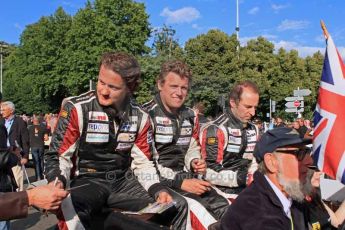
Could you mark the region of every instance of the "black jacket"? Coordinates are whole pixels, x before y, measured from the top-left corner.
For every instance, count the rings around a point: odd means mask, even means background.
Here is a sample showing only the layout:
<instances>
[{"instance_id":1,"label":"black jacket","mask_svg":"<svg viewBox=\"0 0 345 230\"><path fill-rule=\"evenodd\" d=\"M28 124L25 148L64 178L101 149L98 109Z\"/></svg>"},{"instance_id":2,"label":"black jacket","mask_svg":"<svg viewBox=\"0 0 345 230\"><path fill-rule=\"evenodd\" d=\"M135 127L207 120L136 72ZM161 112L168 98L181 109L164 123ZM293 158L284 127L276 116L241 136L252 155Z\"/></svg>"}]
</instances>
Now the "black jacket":
<instances>
[{"instance_id":1,"label":"black jacket","mask_svg":"<svg viewBox=\"0 0 345 230\"><path fill-rule=\"evenodd\" d=\"M27 126L23 119L22 118L15 115L14 114L13 122L10 130L8 134L9 141L11 147L16 147L16 140L21 150L22 148L22 156L28 159L29 149L29 138ZM5 119L1 117L0 121L0 125L4 125L5 123Z\"/></svg>"},{"instance_id":2,"label":"black jacket","mask_svg":"<svg viewBox=\"0 0 345 230\"><path fill-rule=\"evenodd\" d=\"M10 192L14 191L17 187L11 168L16 165L17 165L18 161L18 157L7 148L7 131L4 125L0 123L0 192Z\"/></svg>"},{"instance_id":3,"label":"black jacket","mask_svg":"<svg viewBox=\"0 0 345 230\"><path fill-rule=\"evenodd\" d=\"M173 180L171 186L175 188L180 188L183 181L183 179L193 177L190 166L192 159L201 159L199 139L199 124L198 117L194 111L188 107L182 106L179 111L178 115L175 115L167 111L162 103L160 96L157 94L151 101L143 105L144 109L149 113L153 123L153 129L154 141L157 152L154 153L154 157L156 164L161 176L165 179Z\"/></svg>"},{"instance_id":4,"label":"black jacket","mask_svg":"<svg viewBox=\"0 0 345 230\"><path fill-rule=\"evenodd\" d=\"M0 221L26 217L28 213L28 209L29 205L27 192L23 191L25 192L13 192L4 194L0 194Z\"/></svg>"},{"instance_id":5,"label":"black jacket","mask_svg":"<svg viewBox=\"0 0 345 230\"><path fill-rule=\"evenodd\" d=\"M256 170L257 166L253 153L259 134L257 127L249 122L245 128L241 121L229 110L212 122L208 123L203 129L200 139L201 141L201 151L203 156L206 160L208 168L207 170L206 179L216 185L234 188L239 187L243 188L246 182L247 173L252 174ZM234 191L233 193L238 193Z\"/></svg>"},{"instance_id":6,"label":"black jacket","mask_svg":"<svg viewBox=\"0 0 345 230\"><path fill-rule=\"evenodd\" d=\"M117 179L123 177L129 168L132 169L142 186L152 195L161 190L157 173L151 158L152 149L151 124L148 114L143 111L134 101L128 98L121 111L117 111L110 107L103 107L98 102L95 91L91 91L75 97L69 98L64 100L59 116L57 125L53 135L49 150L45 155L46 164L45 171L48 182L52 181L57 177L66 184L66 180L73 179L74 176L80 176L86 174L106 178L111 176Z\"/></svg>"},{"instance_id":7,"label":"black jacket","mask_svg":"<svg viewBox=\"0 0 345 230\"><path fill-rule=\"evenodd\" d=\"M259 172L255 172L254 176L254 180L252 184L244 190L240 194L229 208L221 220L221 230L227 230L229 229L234 230L250 230L254 229L263 230L291 230L291 222L284 212L283 207L279 199L269 184L264 175ZM291 213L295 230L303 230L308 229L308 223L315 223L315 218L311 218L312 213L308 210L311 206L314 210L319 205L312 205L305 203L298 203L293 201L291 208ZM327 229L322 225L330 225L327 221L329 217L325 209L321 207L316 213L323 219L318 221L321 223L321 229ZM314 199L314 203L318 203L318 199Z\"/></svg>"}]
</instances>

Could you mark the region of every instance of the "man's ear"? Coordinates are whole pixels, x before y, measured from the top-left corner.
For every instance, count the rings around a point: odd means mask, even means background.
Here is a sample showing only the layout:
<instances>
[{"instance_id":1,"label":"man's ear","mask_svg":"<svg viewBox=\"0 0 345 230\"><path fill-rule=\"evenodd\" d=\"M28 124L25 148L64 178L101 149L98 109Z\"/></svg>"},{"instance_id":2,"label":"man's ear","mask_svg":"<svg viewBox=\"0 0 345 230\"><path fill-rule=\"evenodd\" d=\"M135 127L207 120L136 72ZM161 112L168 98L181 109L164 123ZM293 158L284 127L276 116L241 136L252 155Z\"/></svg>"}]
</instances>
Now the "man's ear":
<instances>
[{"instance_id":1,"label":"man's ear","mask_svg":"<svg viewBox=\"0 0 345 230\"><path fill-rule=\"evenodd\" d=\"M267 169L270 173L274 173L278 172L279 168L278 160L274 154L272 153L266 153L264 156L264 162Z\"/></svg>"},{"instance_id":2,"label":"man's ear","mask_svg":"<svg viewBox=\"0 0 345 230\"><path fill-rule=\"evenodd\" d=\"M230 104L231 109L232 108L236 107L236 101L232 99L231 98L229 102Z\"/></svg>"},{"instance_id":3,"label":"man's ear","mask_svg":"<svg viewBox=\"0 0 345 230\"><path fill-rule=\"evenodd\" d=\"M162 89L162 87L164 83L163 84L161 80L157 80L157 87L160 92Z\"/></svg>"}]
</instances>

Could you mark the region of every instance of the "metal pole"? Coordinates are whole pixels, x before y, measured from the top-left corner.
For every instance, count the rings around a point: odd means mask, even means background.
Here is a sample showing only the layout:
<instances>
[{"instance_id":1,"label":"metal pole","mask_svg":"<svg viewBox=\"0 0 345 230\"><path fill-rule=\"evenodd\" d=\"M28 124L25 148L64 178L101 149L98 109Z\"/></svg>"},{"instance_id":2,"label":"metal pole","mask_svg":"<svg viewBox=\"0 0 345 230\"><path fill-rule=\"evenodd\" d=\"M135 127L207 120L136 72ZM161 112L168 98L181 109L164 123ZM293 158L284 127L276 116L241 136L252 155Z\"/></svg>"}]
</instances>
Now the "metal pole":
<instances>
[{"instance_id":1,"label":"metal pole","mask_svg":"<svg viewBox=\"0 0 345 230\"><path fill-rule=\"evenodd\" d=\"M270 106L269 113L269 117L271 123L272 117L272 101L270 97L269 102Z\"/></svg>"},{"instance_id":2,"label":"metal pole","mask_svg":"<svg viewBox=\"0 0 345 230\"><path fill-rule=\"evenodd\" d=\"M239 42L239 29L240 31L239 24L239 1L237 0L236 3L236 31L237 39Z\"/></svg>"},{"instance_id":3,"label":"metal pole","mask_svg":"<svg viewBox=\"0 0 345 230\"><path fill-rule=\"evenodd\" d=\"M2 74L3 66L2 65L3 61L2 46L1 44L0 59L1 59L0 62L0 88L1 94L3 92L2 83Z\"/></svg>"},{"instance_id":4,"label":"metal pole","mask_svg":"<svg viewBox=\"0 0 345 230\"><path fill-rule=\"evenodd\" d=\"M236 0L236 29L235 27L236 33L238 44L236 48L237 54L238 60L239 58L240 42L239 33L240 28L239 27L239 2L240 1Z\"/></svg>"}]
</instances>

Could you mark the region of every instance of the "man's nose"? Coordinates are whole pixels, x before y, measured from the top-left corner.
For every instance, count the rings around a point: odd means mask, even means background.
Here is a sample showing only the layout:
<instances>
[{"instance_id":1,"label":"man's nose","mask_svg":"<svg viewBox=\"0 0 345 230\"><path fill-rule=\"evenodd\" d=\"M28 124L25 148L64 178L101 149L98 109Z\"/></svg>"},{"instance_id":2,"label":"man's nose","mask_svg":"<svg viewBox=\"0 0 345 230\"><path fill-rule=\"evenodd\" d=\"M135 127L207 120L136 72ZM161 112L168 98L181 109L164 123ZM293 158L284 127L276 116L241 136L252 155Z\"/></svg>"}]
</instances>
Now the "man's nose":
<instances>
[{"instance_id":1,"label":"man's nose","mask_svg":"<svg viewBox=\"0 0 345 230\"><path fill-rule=\"evenodd\" d=\"M182 90L179 86L176 90L176 94L180 96L182 95Z\"/></svg>"},{"instance_id":2,"label":"man's nose","mask_svg":"<svg viewBox=\"0 0 345 230\"><path fill-rule=\"evenodd\" d=\"M100 91L102 95L108 95L110 91L109 87L107 85L103 85L102 87L101 85L101 90Z\"/></svg>"},{"instance_id":3,"label":"man's nose","mask_svg":"<svg viewBox=\"0 0 345 230\"><path fill-rule=\"evenodd\" d=\"M249 112L251 116L254 116L255 114L255 108L250 108Z\"/></svg>"}]
</instances>

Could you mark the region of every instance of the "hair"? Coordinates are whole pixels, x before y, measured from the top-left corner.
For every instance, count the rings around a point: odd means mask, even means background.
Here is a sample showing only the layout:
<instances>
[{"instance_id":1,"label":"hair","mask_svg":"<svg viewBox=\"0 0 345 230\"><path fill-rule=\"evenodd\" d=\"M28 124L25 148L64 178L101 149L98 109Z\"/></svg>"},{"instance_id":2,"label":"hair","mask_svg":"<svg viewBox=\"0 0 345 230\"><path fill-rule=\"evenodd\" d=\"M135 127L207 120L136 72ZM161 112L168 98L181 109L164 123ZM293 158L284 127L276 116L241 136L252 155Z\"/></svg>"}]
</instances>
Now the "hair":
<instances>
[{"instance_id":1,"label":"hair","mask_svg":"<svg viewBox=\"0 0 345 230\"><path fill-rule=\"evenodd\" d=\"M189 81L189 85L191 85L192 77L192 72L188 65L183 62L179 60L171 60L164 62L161 67L160 73L157 80L162 83L166 82L165 81L166 76L171 72L172 72L178 75L182 78L187 78Z\"/></svg>"},{"instance_id":2,"label":"hair","mask_svg":"<svg viewBox=\"0 0 345 230\"><path fill-rule=\"evenodd\" d=\"M15 106L13 102L9 101L6 101L1 103L1 107L6 107L10 108L14 113L15 109Z\"/></svg>"},{"instance_id":3,"label":"hair","mask_svg":"<svg viewBox=\"0 0 345 230\"><path fill-rule=\"evenodd\" d=\"M198 110L199 112L203 114L205 110L205 107L203 102L198 102L192 107Z\"/></svg>"},{"instance_id":4,"label":"hair","mask_svg":"<svg viewBox=\"0 0 345 230\"><path fill-rule=\"evenodd\" d=\"M130 92L134 92L137 88L139 85L141 72L139 64L136 59L132 56L126 53L122 52L107 52L102 55L100 63L100 68L102 65L106 68L115 72L119 74L125 82L127 87L130 91Z\"/></svg>"},{"instance_id":5,"label":"hair","mask_svg":"<svg viewBox=\"0 0 345 230\"><path fill-rule=\"evenodd\" d=\"M259 90L257 85L253 82L249 80L245 80L245 81L240 82L234 85L229 94L229 98L230 100L234 100L236 104L238 104L241 98L244 88L248 88L252 90L255 93L259 94Z\"/></svg>"},{"instance_id":6,"label":"hair","mask_svg":"<svg viewBox=\"0 0 345 230\"><path fill-rule=\"evenodd\" d=\"M265 175L266 173L267 175L267 171L268 171L266 166L264 162L264 160L263 160L258 164L258 168L257 171Z\"/></svg>"},{"instance_id":7,"label":"hair","mask_svg":"<svg viewBox=\"0 0 345 230\"><path fill-rule=\"evenodd\" d=\"M2 92L0 92L0 103L2 100Z\"/></svg>"}]
</instances>

